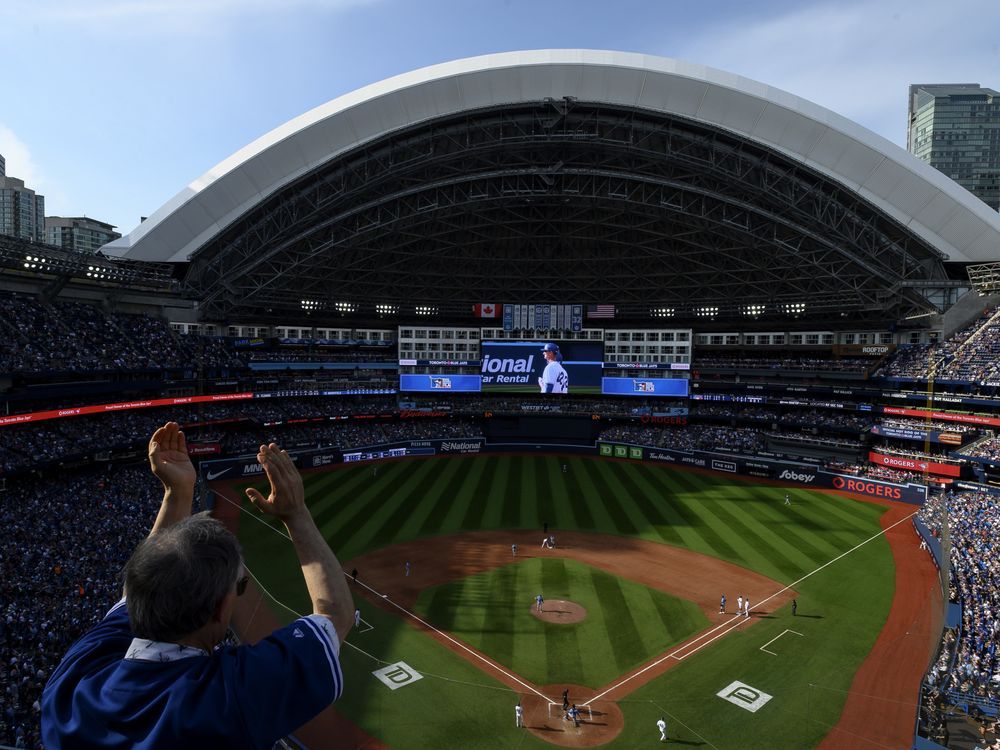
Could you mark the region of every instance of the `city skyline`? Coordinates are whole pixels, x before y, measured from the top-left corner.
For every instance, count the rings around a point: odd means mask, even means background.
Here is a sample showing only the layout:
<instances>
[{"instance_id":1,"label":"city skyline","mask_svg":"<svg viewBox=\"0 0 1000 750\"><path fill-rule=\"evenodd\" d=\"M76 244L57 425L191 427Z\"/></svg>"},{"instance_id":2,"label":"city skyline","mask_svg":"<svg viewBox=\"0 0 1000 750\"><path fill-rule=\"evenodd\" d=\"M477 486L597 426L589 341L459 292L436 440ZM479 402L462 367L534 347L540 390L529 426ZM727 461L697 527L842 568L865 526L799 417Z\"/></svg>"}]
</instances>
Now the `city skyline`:
<instances>
[{"instance_id":1,"label":"city skyline","mask_svg":"<svg viewBox=\"0 0 1000 750\"><path fill-rule=\"evenodd\" d=\"M941 34L928 2L843 3L774 1L748 6L731 2L651 7L648 3L624 2L611 13L606 5L589 2L410 3L369 0L233 0L140 2L136 0L48 0L37 2L11 0L0 11L10 58L32 61L4 83L8 97L0 112L0 153L7 158L7 173L46 197L47 214L96 217L126 233L184 187L237 150L290 119L354 89L416 68L480 54L521 49L578 48L621 50L681 59L734 73L785 90L839 113L905 149L908 86L915 82L978 83L986 87L1000 86L1000 50L990 31L1000 10L975 1L952 3L950 17L977 19L958 34Z\"/></svg>"}]
</instances>

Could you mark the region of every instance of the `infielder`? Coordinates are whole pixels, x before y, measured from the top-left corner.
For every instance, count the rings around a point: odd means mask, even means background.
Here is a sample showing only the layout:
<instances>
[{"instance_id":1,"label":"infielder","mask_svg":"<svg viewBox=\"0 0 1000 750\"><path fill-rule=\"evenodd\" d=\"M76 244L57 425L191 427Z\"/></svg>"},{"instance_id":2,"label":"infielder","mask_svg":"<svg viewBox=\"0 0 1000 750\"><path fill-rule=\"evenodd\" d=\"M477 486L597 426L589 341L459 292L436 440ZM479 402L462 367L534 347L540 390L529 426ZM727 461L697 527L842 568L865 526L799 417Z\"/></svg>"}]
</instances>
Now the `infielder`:
<instances>
[{"instance_id":1,"label":"infielder","mask_svg":"<svg viewBox=\"0 0 1000 750\"><path fill-rule=\"evenodd\" d=\"M737 606L737 615L738 615L742 612L743 606L743 598L741 594L739 597L738 595Z\"/></svg>"},{"instance_id":2,"label":"infielder","mask_svg":"<svg viewBox=\"0 0 1000 750\"><path fill-rule=\"evenodd\" d=\"M542 375L538 380L539 387L542 393L551 393L564 394L568 393L569 378L567 373L560 363L562 359L558 345L551 343L546 343L541 350L547 363Z\"/></svg>"},{"instance_id":3,"label":"infielder","mask_svg":"<svg viewBox=\"0 0 1000 750\"><path fill-rule=\"evenodd\" d=\"M743 613L745 618L748 618L750 613L750 606L749 599L747 596L744 601L744 609Z\"/></svg>"},{"instance_id":4,"label":"infielder","mask_svg":"<svg viewBox=\"0 0 1000 750\"><path fill-rule=\"evenodd\" d=\"M516 543L513 543L511 546L512 553L512 557L516 558L518 548Z\"/></svg>"},{"instance_id":5,"label":"infielder","mask_svg":"<svg viewBox=\"0 0 1000 750\"><path fill-rule=\"evenodd\" d=\"M726 603L726 595L722 593L720 601L720 608L719 613L721 614L725 613Z\"/></svg>"},{"instance_id":6,"label":"infielder","mask_svg":"<svg viewBox=\"0 0 1000 750\"><path fill-rule=\"evenodd\" d=\"M535 599L536 603L536 610L540 612L543 611L543 598L541 594L538 594Z\"/></svg>"},{"instance_id":7,"label":"infielder","mask_svg":"<svg viewBox=\"0 0 1000 750\"><path fill-rule=\"evenodd\" d=\"M405 563L405 576L409 577L410 573L410 562L407 560Z\"/></svg>"},{"instance_id":8,"label":"infielder","mask_svg":"<svg viewBox=\"0 0 1000 750\"><path fill-rule=\"evenodd\" d=\"M666 736L667 726L666 720L662 717L655 723L657 727L660 732L660 741L665 742L667 738Z\"/></svg>"},{"instance_id":9,"label":"infielder","mask_svg":"<svg viewBox=\"0 0 1000 750\"><path fill-rule=\"evenodd\" d=\"M515 707L515 726L518 728L524 728L523 715L523 708L519 702Z\"/></svg>"}]
</instances>

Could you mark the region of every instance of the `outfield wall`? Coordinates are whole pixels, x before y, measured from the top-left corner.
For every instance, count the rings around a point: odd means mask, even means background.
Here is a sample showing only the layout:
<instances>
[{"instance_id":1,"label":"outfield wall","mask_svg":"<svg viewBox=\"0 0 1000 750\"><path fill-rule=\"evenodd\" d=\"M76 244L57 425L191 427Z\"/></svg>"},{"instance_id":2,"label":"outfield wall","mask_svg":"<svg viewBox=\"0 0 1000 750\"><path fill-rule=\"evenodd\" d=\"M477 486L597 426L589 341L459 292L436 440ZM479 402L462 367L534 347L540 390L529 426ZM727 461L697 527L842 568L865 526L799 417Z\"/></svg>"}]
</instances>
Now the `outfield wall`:
<instances>
[{"instance_id":1,"label":"outfield wall","mask_svg":"<svg viewBox=\"0 0 1000 750\"><path fill-rule=\"evenodd\" d=\"M758 457L751 458L734 454L698 451L679 451L675 449L616 443L598 442L598 452L603 456L636 460L671 463L680 466L693 466L719 472L758 477L814 487L838 490L864 496L921 504L926 501L927 487L917 484L901 484L833 472L812 464Z\"/></svg>"},{"instance_id":2,"label":"outfield wall","mask_svg":"<svg viewBox=\"0 0 1000 750\"><path fill-rule=\"evenodd\" d=\"M600 441L594 446L548 443L493 443L479 437L404 441L345 450L332 449L289 450L300 469L311 469L340 464L420 456L475 454L489 452L523 452L530 451L572 453L695 467L723 473L763 478L805 486L838 490L864 496L921 504L926 500L927 487L917 484L901 484L833 472L812 464L705 451L682 451L666 448ZM204 481L227 480L259 476L262 472L254 454L231 459L201 461L198 472Z\"/></svg>"}]
</instances>

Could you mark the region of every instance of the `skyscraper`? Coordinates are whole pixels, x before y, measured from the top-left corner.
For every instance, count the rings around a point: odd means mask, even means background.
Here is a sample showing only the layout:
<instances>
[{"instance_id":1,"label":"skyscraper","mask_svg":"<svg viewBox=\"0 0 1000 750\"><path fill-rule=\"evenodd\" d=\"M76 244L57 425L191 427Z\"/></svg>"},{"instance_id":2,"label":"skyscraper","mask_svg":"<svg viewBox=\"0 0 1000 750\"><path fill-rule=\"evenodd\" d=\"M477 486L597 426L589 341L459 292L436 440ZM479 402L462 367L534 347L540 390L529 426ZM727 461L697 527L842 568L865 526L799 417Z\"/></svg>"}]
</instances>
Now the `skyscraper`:
<instances>
[{"instance_id":1,"label":"skyscraper","mask_svg":"<svg viewBox=\"0 0 1000 750\"><path fill-rule=\"evenodd\" d=\"M5 176L5 160L0 155L0 234L10 235L23 239L41 242L45 241L44 198L25 186L23 180Z\"/></svg>"},{"instance_id":2,"label":"skyscraper","mask_svg":"<svg viewBox=\"0 0 1000 750\"><path fill-rule=\"evenodd\" d=\"M915 84L910 86L909 95L907 147L909 151L963 186L995 210L1000 210L1000 92L973 84Z\"/></svg>"}]
</instances>

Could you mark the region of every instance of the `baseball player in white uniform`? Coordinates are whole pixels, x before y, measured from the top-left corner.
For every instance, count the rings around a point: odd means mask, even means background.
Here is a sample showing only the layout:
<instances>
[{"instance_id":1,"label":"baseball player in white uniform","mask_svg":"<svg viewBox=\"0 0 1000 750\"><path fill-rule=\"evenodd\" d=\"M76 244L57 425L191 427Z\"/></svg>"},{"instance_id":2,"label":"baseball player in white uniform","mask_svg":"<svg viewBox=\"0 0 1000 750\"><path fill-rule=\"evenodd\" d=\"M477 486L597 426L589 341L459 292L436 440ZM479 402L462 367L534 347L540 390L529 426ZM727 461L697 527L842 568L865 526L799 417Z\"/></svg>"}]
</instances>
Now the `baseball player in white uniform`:
<instances>
[{"instance_id":1,"label":"baseball player in white uniform","mask_svg":"<svg viewBox=\"0 0 1000 750\"><path fill-rule=\"evenodd\" d=\"M519 702L515 707L515 726L519 728L524 728L523 715L523 708Z\"/></svg>"},{"instance_id":2,"label":"baseball player in white uniform","mask_svg":"<svg viewBox=\"0 0 1000 750\"><path fill-rule=\"evenodd\" d=\"M547 362L542 376L537 380L542 393L551 393L564 394L568 393L569 378L567 372L560 363L562 359L558 345L551 343L546 343L542 349L543 355Z\"/></svg>"},{"instance_id":3,"label":"baseball player in white uniform","mask_svg":"<svg viewBox=\"0 0 1000 750\"><path fill-rule=\"evenodd\" d=\"M748 618L750 611L750 604L749 599L747 596L744 601L744 607L743 614L744 612L744 617Z\"/></svg>"},{"instance_id":4,"label":"baseball player in white uniform","mask_svg":"<svg viewBox=\"0 0 1000 750\"><path fill-rule=\"evenodd\" d=\"M511 546L512 553L512 557L516 558L518 548L516 543L513 543Z\"/></svg>"},{"instance_id":5,"label":"baseball player in white uniform","mask_svg":"<svg viewBox=\"0 0 1000 750\"><path fill-rule=\"evenodd\" d=\"M737 615L741 614L743 607L743 598L742 596L738 596L737 605Z\"/></svg>"},{"instance_id":6,"label":"baseball player in white uniform","mask_svg":"<svg viewBox=\"0 0 1000 750\"><path fill-rule=\"evenodd\" d=\"M360 627L361 620L361 616L360 609L356 609L354 615L355 625L356 629Z\"/></svg>"},{"instance_id":7,"label":"baseball player in white uniform","mask_svg":"<svg viewBox=\"0 0 1000 750\"><path fill-rule=\"evenodd\" d=\"M657 728L660 732L660 741L665 742L667 738L666 735L667 725L664 718L661 717L656 723Z\"/></svg>"}]
</instances>

